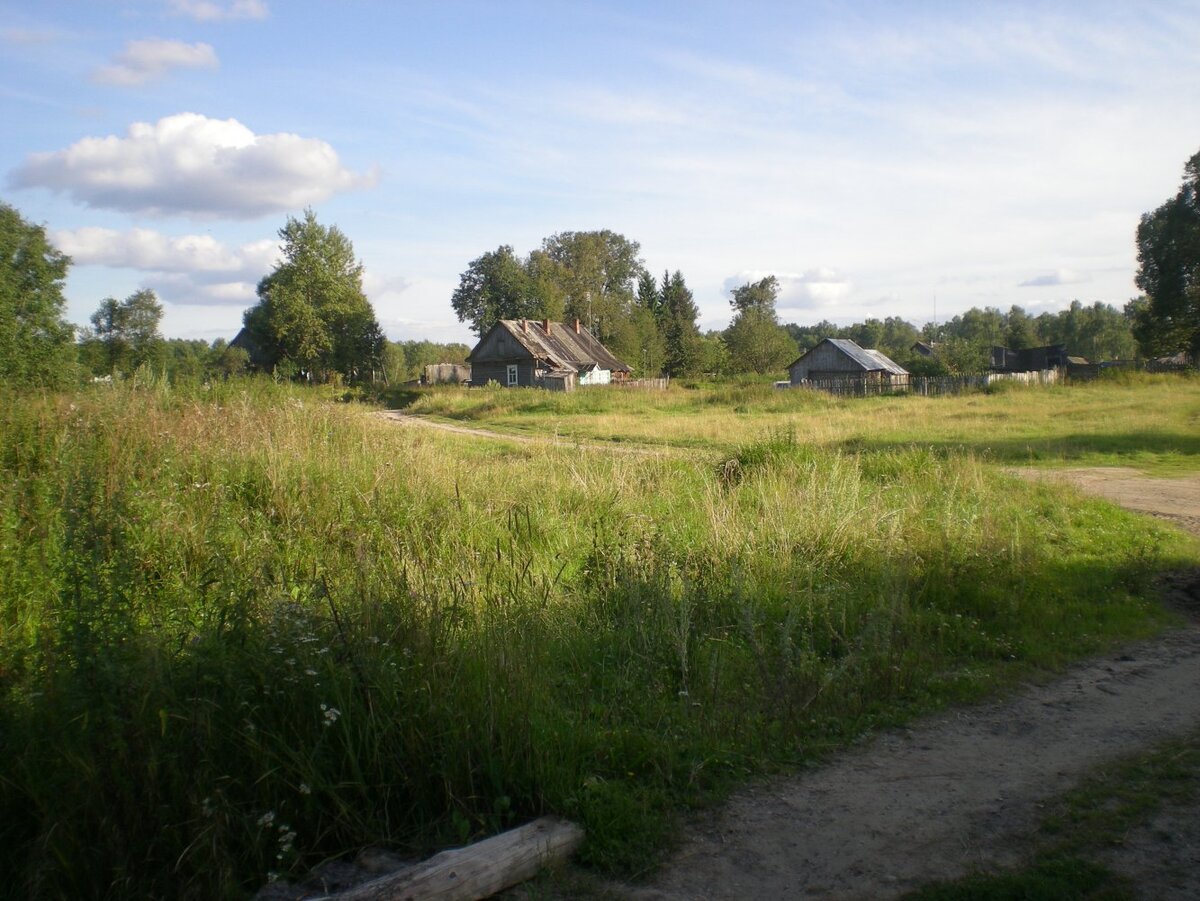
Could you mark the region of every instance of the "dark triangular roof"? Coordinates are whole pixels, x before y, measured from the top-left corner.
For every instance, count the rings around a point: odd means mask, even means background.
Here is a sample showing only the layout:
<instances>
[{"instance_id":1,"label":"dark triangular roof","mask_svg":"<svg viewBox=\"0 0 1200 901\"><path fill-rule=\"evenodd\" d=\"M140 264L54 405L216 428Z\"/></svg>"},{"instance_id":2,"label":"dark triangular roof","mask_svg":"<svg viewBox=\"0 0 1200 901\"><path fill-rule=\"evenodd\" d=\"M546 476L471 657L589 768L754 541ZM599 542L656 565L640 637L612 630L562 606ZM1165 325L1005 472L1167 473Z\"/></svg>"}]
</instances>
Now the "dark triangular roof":
<instances>
[{"instance_id":1,"label":"dark triangular roof","mask_svg":"<svg viewBox=\"0 0 1200 901\"><path fill-rule=\"evenodd\" d=\"M477 350L484 344L495 329L502 328L509 332L534 358L548 362L554 368L579 370L590 365L603 370L631 372L630 368L616 357L583 326L569 326L560 322L540 320L500 320L483 337L466 359L472 361Z\"/></svg>"}]
</instances>

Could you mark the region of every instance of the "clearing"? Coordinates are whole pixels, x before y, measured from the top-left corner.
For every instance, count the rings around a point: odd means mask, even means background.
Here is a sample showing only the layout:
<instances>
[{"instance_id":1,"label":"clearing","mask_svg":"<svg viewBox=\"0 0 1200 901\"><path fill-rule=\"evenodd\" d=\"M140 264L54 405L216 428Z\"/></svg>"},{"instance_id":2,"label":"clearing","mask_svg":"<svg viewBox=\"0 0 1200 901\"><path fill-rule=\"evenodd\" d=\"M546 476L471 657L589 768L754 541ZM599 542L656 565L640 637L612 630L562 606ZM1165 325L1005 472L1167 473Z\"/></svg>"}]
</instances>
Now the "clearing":
<instances>
[{"instance_id":1,"label":"clearing","mask_svg":"<svg viewBox=\"0 0 1200 901\"><path fill-rule=\"evenodd\" d=\"M1170 601L1188 618L1188 625L1157 640L1131 646L1076 667L1050 684L1033 686L1016 698L944 713L901 731L883 734L813 772L749 789L690 827L678 850L647 887L629 888L625 894L643 901L690 898L811 897L836 898L893 898L931 881L953 879L974 871L1019 865L1028 851L1027 838L1045 801L1065 791L1091 768L1200 726L1200 583L1195 573L1177 576L1169 584ZM1200 804L1163 811L1150 827L1132 835L1104 861L1108 866L1133 878L1144 897L1200 897ZM1027 477L1067 479L1080 489L1172 521L1200 536L1200 476L1155 480L1126 468L1021 471Z\"/></svg>"}]
</instances>

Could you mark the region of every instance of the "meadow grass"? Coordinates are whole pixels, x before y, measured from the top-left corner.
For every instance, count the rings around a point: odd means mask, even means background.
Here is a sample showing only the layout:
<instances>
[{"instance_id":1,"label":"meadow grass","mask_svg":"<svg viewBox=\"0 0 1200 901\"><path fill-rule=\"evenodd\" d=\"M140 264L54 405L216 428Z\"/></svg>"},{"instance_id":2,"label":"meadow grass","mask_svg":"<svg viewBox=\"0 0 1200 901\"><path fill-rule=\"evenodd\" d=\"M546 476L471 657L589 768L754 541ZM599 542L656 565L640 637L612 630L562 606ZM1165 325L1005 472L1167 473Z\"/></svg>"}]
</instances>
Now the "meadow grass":
<instances>
[{"instance_id":1,"label":"meadow grass","mask_svg":"<svg viewBox=\"0 0 1200 901\"><path fill-rule=\"evenodd\" d=\"M985 460L1018 465L1130 465L1158 475L1200 470L1200 377L1123 373L1089 383L1041 387L994 386L992 392L929 398L910 396L842 399L809 390L778 390L761 383L694 389L675 387L659 391L602 388L563 394L529 390L443 388L406 397L409 412L517 433L547 433L582 439L732 450L747 440L781 428L792 429L803 441L826 447L866 451L918 445L948 452L968 451Z\"/></svg>"},{"instance_id":2,"label":"meadow grass","mask_svg":"<svg viewBox=\"0 0 1200 901\"><path fill-rule=\"evenodd\" d=\"M811 442L785 418L759 440L721 441L695 454L645 457L489 441L404 428L300 389L247 380L176 392L161 385L105 386L71 395L5 395L0 414L0 858L14 890L25 897L240 897L264 882L373 843L419 852L492 832L547 811L578 819L589 832L581 859L605 872L640 872L669 841L672 810L703 802L751 775L809 761L875 727L997 690L1120 640L1150 634L1170 619L1145 592L1153 572L1195 561L1196 547L1171 529L1049 485L1017 482L969 451L889 442L865 451L842 440ZM766 396L762 403L837 403Z\"/></svg>"}]
</instances>

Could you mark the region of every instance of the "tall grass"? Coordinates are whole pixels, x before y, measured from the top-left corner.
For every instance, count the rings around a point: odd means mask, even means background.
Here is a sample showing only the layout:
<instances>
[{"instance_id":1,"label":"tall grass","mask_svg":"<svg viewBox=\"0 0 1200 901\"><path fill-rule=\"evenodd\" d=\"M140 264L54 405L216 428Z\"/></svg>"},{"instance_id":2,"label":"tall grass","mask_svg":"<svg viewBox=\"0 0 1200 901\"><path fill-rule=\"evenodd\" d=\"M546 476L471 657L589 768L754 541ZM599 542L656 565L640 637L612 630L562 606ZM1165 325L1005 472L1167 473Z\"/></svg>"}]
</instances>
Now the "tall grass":
<instances>
[{"instance_id":1,"label":"tall grass","mask_svg":"<svg viewBox=\"0 0 1200 901\"><path fill-rule=\"evenodd\" d=\"M751 773L808 759L872 726L979 694L1124 637L1150 633L1164 617L1142 593L1148 573L1194 554L1173 532L1048 485L1024 485L988 469L974 456L905 446L859 453L808 444L786 429L727 453L652 460L551 447L524 448L399 428L303 391L248 381L181 393L161 385L106 388L72 396L3 397L0 420L0 861L18 894L33 897L240 896L268 879L374 842L418 850L491 832L547 810L580 819L589 831L584 860L626 873L644 866L665 839L670 812Z\"/></svg>"}]
</instances>

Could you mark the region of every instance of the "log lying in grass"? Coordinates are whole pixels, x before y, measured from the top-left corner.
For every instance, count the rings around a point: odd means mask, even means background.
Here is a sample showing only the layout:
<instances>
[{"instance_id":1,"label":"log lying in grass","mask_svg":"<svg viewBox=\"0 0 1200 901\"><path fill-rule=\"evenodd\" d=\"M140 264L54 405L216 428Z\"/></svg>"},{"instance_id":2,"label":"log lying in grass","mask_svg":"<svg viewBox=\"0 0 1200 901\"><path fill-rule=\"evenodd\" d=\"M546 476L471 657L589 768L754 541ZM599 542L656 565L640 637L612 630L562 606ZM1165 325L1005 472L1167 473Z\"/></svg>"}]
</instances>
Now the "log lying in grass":
<instances>
[{"instance_id":1,"label":"log lying in grass","mask_svg":"<svg viewBox=\"0 0 1200 901\"><path fill-rule=\"evenodd\" d=\"M418 865L373 880L332 896L336 901L474 901L488 897L531 877L548 864L569 857L580 845L584 835L582 827L557 817L547 816L520 827L468 846L442 852Z\"/></svg>"}]
</instances>

